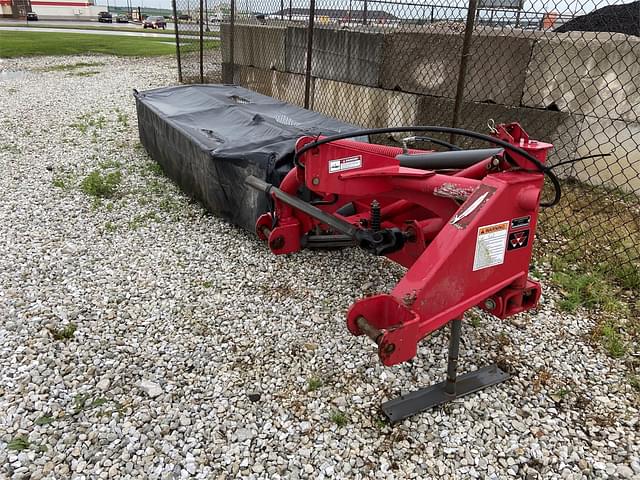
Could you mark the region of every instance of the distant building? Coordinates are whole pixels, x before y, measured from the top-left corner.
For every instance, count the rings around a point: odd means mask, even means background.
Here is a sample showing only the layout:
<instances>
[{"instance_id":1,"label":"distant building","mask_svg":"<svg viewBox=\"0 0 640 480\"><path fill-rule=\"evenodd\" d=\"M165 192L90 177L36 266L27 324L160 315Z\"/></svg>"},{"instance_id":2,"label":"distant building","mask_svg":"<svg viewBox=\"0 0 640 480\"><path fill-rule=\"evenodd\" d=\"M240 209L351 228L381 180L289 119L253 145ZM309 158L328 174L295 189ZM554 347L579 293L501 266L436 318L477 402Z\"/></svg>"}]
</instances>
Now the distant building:
<instances>
[{"instance_id":1,"label":"distant building","mask_svg":"<svg viewBox=\"0 0 640 480\"><path fill-rule=\"evenodd\" d=\"M94 0L0 0L0 17L19 18L25 18L27 12L35 12L40 18L78 19L87 18L97 19L98 12L105 10L105 7L94 6Z\"/></svg>"},{"instance_id":2,"label":"distant building","mask_svg":"<svg viewBox=\"0 0 640 480\"><path fill-rule=\"evenodd\" d=\"M353 23L362 24L366 18L366 23L385 24L391 24L399 22L399 18L388 12L380 10L367 10L365 15L365 10L333 9L315 9L315 21L326 22ZM308 21L309 15L309 9L303 8L293 8L282 10L269 14L269 18L278 18L291 19L297 21Z\"/></svg>"}]
</instances>

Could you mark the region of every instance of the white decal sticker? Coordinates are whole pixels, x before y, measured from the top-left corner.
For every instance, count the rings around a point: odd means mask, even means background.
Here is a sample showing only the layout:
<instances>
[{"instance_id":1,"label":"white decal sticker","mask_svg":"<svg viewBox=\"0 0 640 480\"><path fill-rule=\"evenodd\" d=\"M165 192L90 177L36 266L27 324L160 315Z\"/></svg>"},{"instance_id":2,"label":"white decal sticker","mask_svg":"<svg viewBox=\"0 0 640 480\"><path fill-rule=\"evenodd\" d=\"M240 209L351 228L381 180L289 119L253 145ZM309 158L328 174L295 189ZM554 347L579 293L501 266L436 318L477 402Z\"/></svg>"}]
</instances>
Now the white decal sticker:
<instances>
[{"instance_id":1,"label":"white decal sticker","mask_svg":"<svg viewBox=\"0 0 640 480\"><path fill-rule=\"evenodd\" d=\"M329 173L334 173L360 168L362 167L362 156L361 155L339 159L329 161Z\"/></svg>"},{"instance_id":2,"label":"white decal sticker","mask_svg":"<svg viewBox=\"0 0 640 480\"><path fill-rule=\"evenodd\" d=\"M473 269L474 271L502 264L504 261L509 225L509 220L501 223L479 227L476 245Z\"/></svg>"},{"instance_id":3,"label":"white decal sticker","mask_svg":"<svg viewBox=\"0 0 640 480\"><path fill-rule=\"evenodd\" d=\"M488 192L486 192L479 197L470 205L464 211L457 214L452 218L451 224L455 224L461 220L469 215L479 207L488 195Z\"/></svg>"}]
</instances>

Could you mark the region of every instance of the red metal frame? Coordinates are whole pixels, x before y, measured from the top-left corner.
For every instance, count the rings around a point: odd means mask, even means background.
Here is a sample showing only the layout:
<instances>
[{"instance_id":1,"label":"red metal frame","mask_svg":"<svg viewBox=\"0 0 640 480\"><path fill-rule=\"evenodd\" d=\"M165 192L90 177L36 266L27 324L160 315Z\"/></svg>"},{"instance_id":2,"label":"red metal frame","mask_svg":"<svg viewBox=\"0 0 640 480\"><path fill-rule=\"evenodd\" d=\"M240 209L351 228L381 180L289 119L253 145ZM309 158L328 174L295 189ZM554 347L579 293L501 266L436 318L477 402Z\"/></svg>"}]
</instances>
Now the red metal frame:
<instances>
[{"instance_id":1,"label":"red metal frame","mask_svg":"<svg viewBox=\"0 0 640 480\"><path fill-rule=\"evenodd\" d=\"M362 318L376 332L380 358L384 365L398 364L415 357L419 340L454 319L461 318L466 310L478 305L501 319L535 307L540 297L540 285L528 277L543 177L525 157L509 153L512 164L503 156L487 159L462 170L439 172L402 167L395 157L404 151L399 148L339 139L309 150L300 157L303 168L293 168L279 187L283 191L296 197L304 187L314 193L319 208L361 229L367 228L372 214L370 205L374 199L380 204L381 229L399 228L406 240L401 248L385 256L408 268L404 277L390 293L371 296L356 301L347 312L347 327L355 335L363 335L358 319ZM257 234L267 241L274 254L285 254L301 250L305 235L334 233L326 224L274 197L275 212L261 216L257 223ZM516 145L543 162L552 145L531 140L518 124L498 125L496 137ZM296 150L317 139L303 136L297 143ZM336 213L345 203L353 206L347 217Z\"/></svg>"}]
</instances>

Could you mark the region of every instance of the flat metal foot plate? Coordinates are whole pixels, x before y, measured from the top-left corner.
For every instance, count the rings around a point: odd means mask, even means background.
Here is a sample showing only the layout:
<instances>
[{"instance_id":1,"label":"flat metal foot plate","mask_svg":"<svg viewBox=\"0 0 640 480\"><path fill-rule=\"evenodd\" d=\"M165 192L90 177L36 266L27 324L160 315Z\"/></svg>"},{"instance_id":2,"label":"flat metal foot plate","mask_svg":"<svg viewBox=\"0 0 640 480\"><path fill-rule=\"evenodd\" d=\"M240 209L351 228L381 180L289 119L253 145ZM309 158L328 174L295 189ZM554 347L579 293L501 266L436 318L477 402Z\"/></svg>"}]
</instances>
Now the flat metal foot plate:
<instances>
[{"instance_id":1,"label":"flat metal foot plate","mask_svg":"<svg viewBox=\"0 0 640 480\"><path fill-rule=\"evenodd\" d=\"M509 374L503 371L496 365L490 365L457 377L455 394L450 394L445 391L446 381L416 391L386 402L382 404L383 413L391 423L395 423L418 413L461 397L478 391L495 384L500 383L510 378Z\"/></svg>"}]
</instances>

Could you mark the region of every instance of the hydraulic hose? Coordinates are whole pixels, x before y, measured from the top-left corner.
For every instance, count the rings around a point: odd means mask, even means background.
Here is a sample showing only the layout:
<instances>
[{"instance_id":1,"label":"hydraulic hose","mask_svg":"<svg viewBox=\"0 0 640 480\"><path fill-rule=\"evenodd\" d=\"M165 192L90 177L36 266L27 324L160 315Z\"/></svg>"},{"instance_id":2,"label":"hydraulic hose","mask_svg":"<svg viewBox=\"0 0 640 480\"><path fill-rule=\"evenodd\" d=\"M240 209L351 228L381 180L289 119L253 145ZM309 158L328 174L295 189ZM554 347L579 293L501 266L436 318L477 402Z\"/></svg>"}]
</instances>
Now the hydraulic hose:
<instances>
[{"instance_id":1,"label":"hydraulic hose","mask_svg":"<svg viewBox=\"0 0 640 480\"><path fill-rule=\"evenodd\" d=\"M367 129L334 135L313 141L305 145L294 154L294 164L299 168L304 169L304 165L300 163L299 158L302 154L312 149L324 144L339 140L368 135L415 131L439 133L446 133L464 136L488 142L523 156L537 167L539 171L548 177L554 188L554 197L552 201L539 204L543 207L550 207L555 205L560 201L561 195L561 187L558 179L551 169L523 149L497 138L491 136L468 130L458 128L437 126L401 126L397 127L387 127L383 128Z\"/></svg>"}]
</instances>

